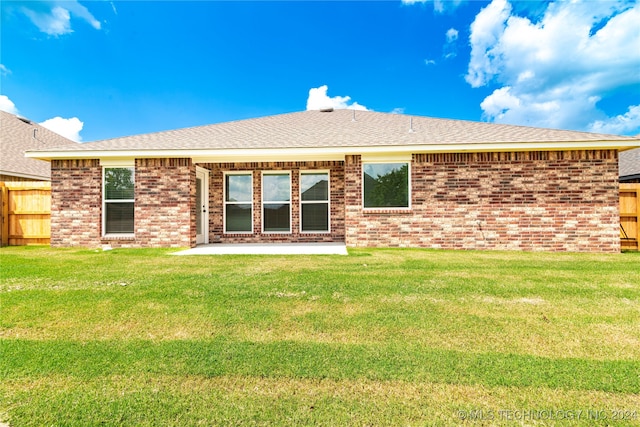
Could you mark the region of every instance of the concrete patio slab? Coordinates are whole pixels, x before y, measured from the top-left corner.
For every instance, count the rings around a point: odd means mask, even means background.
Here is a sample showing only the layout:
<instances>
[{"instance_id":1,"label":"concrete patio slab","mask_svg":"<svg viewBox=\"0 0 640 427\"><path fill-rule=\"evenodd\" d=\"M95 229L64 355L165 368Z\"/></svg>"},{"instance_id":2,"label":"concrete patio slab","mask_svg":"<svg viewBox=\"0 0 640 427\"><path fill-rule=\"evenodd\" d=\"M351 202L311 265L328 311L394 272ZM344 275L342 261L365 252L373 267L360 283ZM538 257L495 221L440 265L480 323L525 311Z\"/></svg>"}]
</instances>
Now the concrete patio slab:
<instances>
[{"instance_id":1,"label":"concrete patio slab","mask_svg":"<svg viewBox=\"0 0 640 427\"><path fill-rule=\"evenodd\" d=\"M344 243L266 243L262 244L216 244L200 245L194 248L189 249L173 253L172 255L348 255L347 249Z\"/></svg>"}]
</instances>

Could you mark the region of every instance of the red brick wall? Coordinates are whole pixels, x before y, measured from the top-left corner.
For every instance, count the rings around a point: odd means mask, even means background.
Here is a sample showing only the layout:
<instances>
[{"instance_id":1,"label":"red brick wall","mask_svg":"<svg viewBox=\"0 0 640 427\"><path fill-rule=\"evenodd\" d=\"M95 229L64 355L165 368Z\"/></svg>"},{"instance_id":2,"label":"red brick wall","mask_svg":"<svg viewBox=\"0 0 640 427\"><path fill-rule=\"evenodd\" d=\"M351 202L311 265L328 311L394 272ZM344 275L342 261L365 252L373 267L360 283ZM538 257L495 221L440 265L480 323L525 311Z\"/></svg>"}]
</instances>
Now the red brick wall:
<instances>
[{"instance_id":1,"label":"red brick wall","mask_svg":"<svg viewBox=\"0 0 640 427\"><path fill-rule=\"evenodd\" d=\"M411 171L412 191L412 209L406 212L380 210L369 212L362 210L361 193L361 161L359 156L348 156L345 163L346 201L346 241L349 246L404 246L438 248L614 252L620 251L619 232L617 152L613 150L591 151L495 153L414 154Z\"/></svg>"},{"instance_id":2,"label":"red brick wall","mask_svg":"<svg viewBox=\"0 0 640 427\"><path fill-rule=\"evenodd\" d=\"M135 224L135 246L150 247L190 247L195 246L195 168L190 159L172 159L136 159L135 172L135 202L134 206Z\"/></svg>"},{"instance_id":3,"label":"red brick wall","mask_svg":"<svg viewBox=\"0 0 640 427\"><path fill-rule=\"evenodd\" d=\"M221 242L226 243L289 242L344 242L345 237L344 228L344 164L340 161L310 162L273 162L197 164L210 171L209 215L209 235L211 243ZM330 178L330 233L300 233L299 175L301 170L329 170ZM292 233L281 234L271 233L262 233L261 190L262 171L288 170L291 174L292 210L291 223ZM233 171L253 171L253 234L225 234L223 226L223 212L224 208L223 197L224 173Z\"/></svg>"},{"instance_id":4,"label":"red brick wall","mask_svg":"<svg viewBox=\"0 0 640 427\"><path fill-rule=\"evenodd\" d=\"M97 247L108 244L114 247L186 247L195 246L195 168L190 159L137 159L135 163L135 175L134 236L102 237L102 167L99 160L65 160L52 162L52 199L51 246L74 246Z\"/></svg>"},{"instance_id":5,"label":"red brick wall","mask_svg":"<svg viewBox=\"0 0 640 427\"><path fill-rule=\"evenodd\" d=\"M363 211L361 195L361 156L347 156L345 162L221 163L200 165L210 171L210 242L305 242L346 241L349 246L402 246L442 248L618 252L619 248L618 176L617 154L614 150L589 151L511 153L417 154L413 156L411 172L412 187L411 198L412 208L408 211ZM94 247L110 243L113 247L176 246L195 246L195 165L188 159L137 159L136 166L135 236L131 238L102 239L102 168L98 160L56 160L52 162L52 246L81 246ZM299 174L300 170L330 170L331 196L331 233L299 233ZM292 234L261 234L261 171L290 170L292 181ZM223 177L224 171L254 171L254 232L250 234L223 234Z\"/></svg>"},{"instance_id":6,"label":"red brick wall","mask_svg":"<svg viewBox=\"0 0 640 427\"><path fill-rule=\"evenodd\" d=\"M98 160L92 159L85 160L53 160L51 166L51 247L79 246L96 247L99 243L101 228L101 181L102 169Z\"/></svg>"}]
</instances>

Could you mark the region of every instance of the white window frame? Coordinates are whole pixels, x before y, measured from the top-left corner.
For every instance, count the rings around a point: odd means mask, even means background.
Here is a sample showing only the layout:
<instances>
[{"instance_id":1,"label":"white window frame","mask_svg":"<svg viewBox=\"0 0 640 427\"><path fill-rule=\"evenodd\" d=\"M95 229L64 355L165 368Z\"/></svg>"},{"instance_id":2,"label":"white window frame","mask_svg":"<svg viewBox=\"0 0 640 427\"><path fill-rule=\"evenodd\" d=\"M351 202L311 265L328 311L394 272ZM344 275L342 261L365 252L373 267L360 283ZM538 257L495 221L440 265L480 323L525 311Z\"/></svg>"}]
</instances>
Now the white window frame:
<instances>
[{"instance_id":1,"label":"white window frame","mask_svg":"<svg viewBox=\"0 0 640 427\"><path fill-rule=\"evenodd\" d=\"M290 170L273 170L271 171L263 171L261 178L261 230L263 234L292 234L292 180L291 178L292 174ZM265 203L268 204L289 204L289 231L265 231L264 208ZM265 201L264 196L265 193L264 188L264 177L270 175L286 175L289 177L289 201L281 201L271 200Z\"/></svg>"},{"instance_id":2,"label":"white window frame","mask_svg":"<svg viewBox=\"0 0 640 427\"><path fill-rule=\"evenodd\" d=\"M363 160L361 164L361 205L364 211L378 211L382 210L387 211L408 211L412 209L412 161L409 160L391 158L389 159ZM407 186L408 184L408 205L405 207L394 207L390 206L388 207L384 206L380 207L365 207L365 165L369 164L407 164L408 168Z\"/></svg>"},{"instance_id":3,"label":"white window frame","mask_svg":"<svg viewBox=\"0 0 640 427\"><path fill-rule=\"evenodd\" d=\"M253 182L254 178L253 171L225 171L223 179L223 228L224 234L253 234L254 226L254 193ZM227 231L227 210L226 208L228 204L251 204L251 227L250 231ZM249 175L251 178L251 194L250 201L236 202L227 202L226 197L227 190L226 185L228 175L245 175L243 176Z\"/></svg>"},{"instance_id":4,"label":"white window frame","mask_svg":"<svg viewBox=\"0 0 640 427\"><path fill-rule=\"evenodd\" d=\"M131 162L115 163L107 162L101 162L102 166L102 237L109 238L109 237L122 238L135 237L135 187L136 177L135 164ZM134 190L134 199L122 199L106 200L106 169L119 169L121 168L128 168L133 170ZM108 203L133 203L134 207L134 231L131 233L106 233L107 225L107 210L106 208Z\"/></svg>"},{"instance_id":5,"label":"white window frame","mask_svg":"<svg viewBox=\"0 0 640 427\"><path fill-rule=\"evenodd\" d=\"M331 234L331 175L330 170L315 170L309 169L307 170L300 170L299 179L299 223L300 233L309 234ZM327 192L327 201L302 201L302 174L326 174L327 176L328 187ZM302 204L324 204L327 204L327 231L303 231L303 213Z\"/></svg>"}]
</instances>

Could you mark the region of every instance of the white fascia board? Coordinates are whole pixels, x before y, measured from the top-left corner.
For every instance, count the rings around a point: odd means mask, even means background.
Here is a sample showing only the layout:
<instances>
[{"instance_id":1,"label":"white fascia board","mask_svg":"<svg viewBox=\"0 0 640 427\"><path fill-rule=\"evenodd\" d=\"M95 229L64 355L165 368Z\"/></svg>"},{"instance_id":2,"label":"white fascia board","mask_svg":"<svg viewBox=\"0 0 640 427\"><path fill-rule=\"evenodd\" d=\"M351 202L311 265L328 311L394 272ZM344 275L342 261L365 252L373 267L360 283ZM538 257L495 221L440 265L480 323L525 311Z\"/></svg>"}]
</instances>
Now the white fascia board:
<instances>
[{"instance_id":1,"label":"white fascia board","mask_svg":"<svg viewBox=\"0 0 640 427\"><path fill-rule=\"evenodd\" d=\"M104 167L131 167L135 166L135 158L100 158L100 165Z\"/></svg>"},{"instance_id":2,"label":"white fascia board","mask_svg":"<svg viewBox=\"0 0 640 427\"><path fill-rule=\"evenodd\" d=\"M631 140L627 141L615 140L606 141L519 142L515 143L493 142L453 144L437 144L390 146L369 146L289 148L231 149L180 149L158 150L90 150L64 151L27 151L24 156L42 160L65 159L84 159L88 158L101 159L170 158L192 158L196 163L215 162L276 161L333 160L343 160L345 155L375 155L382 156L386 154L440 153L490 152L529 151L552 151L598 149L613 149L624 150L640 147L640 140Z\"/></svg>"},{"instance_id":3,"label":"white fascia board","mask_svg":"<svg viewBox=\"0 0 640 427\"><path fill-rule=\"evenodd\" d=\"M0 175L12 176L15 177L24 178L42 181L49 181L51 180L50 176L45 176L28 174L15 172L12 171L0 170Z\"/></svg>"},{"instance_id":4,"label":"white fascia board","mask_svg":"<svg viewBox=\"0 0 640 427\"><path fill-rule=\"evenodd\" d=\"M191 151L191 157L195 163L220 162L274 162L297 161L316 161L320 160L329 161L343 161L345 156L343 147L323 147L321 148L296 148L274 149L244 149L222 150L201 150Z\"/></svg>"}]
</instances>

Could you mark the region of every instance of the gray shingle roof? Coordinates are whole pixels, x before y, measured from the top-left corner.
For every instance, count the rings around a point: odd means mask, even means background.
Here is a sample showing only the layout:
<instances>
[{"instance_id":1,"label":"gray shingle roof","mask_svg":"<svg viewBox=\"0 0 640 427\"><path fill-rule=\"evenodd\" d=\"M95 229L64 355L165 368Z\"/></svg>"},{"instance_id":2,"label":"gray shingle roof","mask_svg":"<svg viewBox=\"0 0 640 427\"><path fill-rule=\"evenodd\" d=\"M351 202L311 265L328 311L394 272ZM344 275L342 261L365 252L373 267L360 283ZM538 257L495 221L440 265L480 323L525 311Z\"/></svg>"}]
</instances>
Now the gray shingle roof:
<instances>
[{"instance_id":1,"label":"gray shingle roof","mask_svg":"<svg viewBox=\"0 0 640 427\"><path fill-rule=\"evenodd\" d=\"M597 141L628 141L634 138L573 131L547 129L507 125L372 112L345 110L337 110L332 112L306 111L216 124L105 140L73 146L61 147L59 151L183 150L266 149L344 147L366 147L428 145L447 145L485 143L515 143Z\"/></svg>"},{"instance_id":2,"label":"gray shingle roof","mask_svg":"<svg viewBox=\"0 0 640 427\"><path fill-rule=\"evenodd\" d=\"M640 148L638 149L621 152L619 156L619 173L620 177L640 176Z\"/></svg>"},{"instance_id":3,"label":"gray shingle roof","mask_svg":"<svg viewBox=\"0 0 640 427\"><path fill-rule=\"evenodd\" d=\"M50 149L56 147L79 148L79 144L55 133L37 124L4 111L0 111L0 174L46 180L50 180L50 162L27 158L23 155L26 150Z\"/></svg>"}]
</instances>

